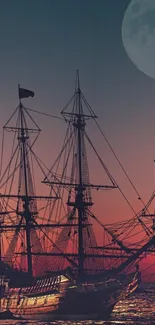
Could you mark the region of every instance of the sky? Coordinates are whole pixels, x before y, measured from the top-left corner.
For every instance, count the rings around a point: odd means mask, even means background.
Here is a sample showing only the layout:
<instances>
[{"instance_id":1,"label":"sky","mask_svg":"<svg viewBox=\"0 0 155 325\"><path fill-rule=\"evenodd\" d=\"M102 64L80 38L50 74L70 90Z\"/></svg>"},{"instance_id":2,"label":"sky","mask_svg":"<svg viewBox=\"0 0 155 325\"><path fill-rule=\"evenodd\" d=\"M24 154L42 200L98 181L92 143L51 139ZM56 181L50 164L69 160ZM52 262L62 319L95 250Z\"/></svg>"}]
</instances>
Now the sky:
<instances>
[{"instance_id":1,"label":"sky","mask_svg":"<svg viewBox=\"0 0 155 325\"><path fill-rule=\"evenodd\" d=\"M155 81L138 70L129 59L125 51L122 41L121 32L122 20L126 9L130 1L122 0L117 1L109 0L87 1L55 0L12 1L6 0L0 2L0 83L1 93L0 110L1 114L0 127L7 121L18 103L17 85L35 91L35 97L24 101L25 106L51 114L58 115L70 98L74 90L75 71L79 68L81 87L85 96L99 118L100 125L140 194L147 201L155 185L154 161L155 155L155 134L154 125ZM35 114L36 121L43 131L43 137L45 142L45 128L48 137L54 138L51 151L51 161L56 153L64 134L60 122L45 119ZM102 155L109 165L112 174L131 198L135 205L137 205L137 197L128 189L128 185L116 168L115 163L106 160L106 153ZM46 144L42 148L42 154L47 157Z\"/></svg>"},{"instance_id":2,"label":"sky","mask_svg":"<svg viewBox=\"0 0 155 325\"><path fill-rule=\"evenodd\" d=\"M24 101L24 106L50 114L58 115L73 94L76 69L80 70L80 82L83 93L99 118L99 124L104 131L110 143L143 199L147 201L155 187L155 169L154 165L155 149L155 81L137 69L130 60L127 55L122 42L121 33L122 20L126 9L130 1L126 0L64 0L26 0L1 0L0 7L0 130L18 104L17 85L35 91L35 97ZM52 163L63 139L65 126L61 126L61 122L53 119L47 119L36 114L35 120L43 131L43 135L38 150L49 167ZM110 171L132 203L137 212L141 207L140 202L115 161L101 153L110 167ZM102 207L105 213L105 221L107 223L106 214L111 215L111 222L118 218L127 219L132 214L124 203L120 206L115 198L115 204L109 208L105 199L105 209L101 204L97 209L98 213ZM93 136L99 143L99 136L92 127ZM104 145L99 149L103 151ZM49 150L49 138L51 146Z\"/></svg>"}]
</instances>

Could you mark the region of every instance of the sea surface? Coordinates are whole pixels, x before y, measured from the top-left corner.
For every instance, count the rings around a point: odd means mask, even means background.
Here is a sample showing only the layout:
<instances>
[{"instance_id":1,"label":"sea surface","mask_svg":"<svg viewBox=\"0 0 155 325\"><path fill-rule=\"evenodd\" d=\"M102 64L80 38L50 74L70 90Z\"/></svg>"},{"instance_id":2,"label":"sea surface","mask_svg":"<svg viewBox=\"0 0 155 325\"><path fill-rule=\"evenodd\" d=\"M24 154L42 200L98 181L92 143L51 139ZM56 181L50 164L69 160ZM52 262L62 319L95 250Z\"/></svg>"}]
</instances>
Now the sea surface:
<instances>
[{"instance_id":1,"label":"sea surface","mask_svg":"<svg viewBox=\"0 0 155 325\"><path fill-rule=\"evenodd\" d=\"M85 321L64 321L42 322L37 321L5 320L0 320L0 325L52 325L50 324L57 325L155 325L155 288L150 287L147 292L131 295L129 299L119 302L115 307L111 316L111 318L107 321L93 321L89 320Z\"/></svg>"}]
</instances>

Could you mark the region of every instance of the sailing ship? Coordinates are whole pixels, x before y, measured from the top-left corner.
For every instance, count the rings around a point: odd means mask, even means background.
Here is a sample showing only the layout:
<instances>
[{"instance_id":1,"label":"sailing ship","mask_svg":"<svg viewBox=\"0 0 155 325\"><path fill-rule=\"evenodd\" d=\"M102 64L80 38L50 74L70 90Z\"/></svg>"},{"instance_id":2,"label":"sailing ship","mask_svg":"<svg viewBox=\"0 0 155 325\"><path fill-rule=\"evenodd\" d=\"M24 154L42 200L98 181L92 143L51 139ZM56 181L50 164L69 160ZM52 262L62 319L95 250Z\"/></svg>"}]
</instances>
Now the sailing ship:
<instances>
[{"instance_id":1,"label":"sailing ship","mask_svg":"<svg viewBox=\"0 0 155 325\"><path fill-rule=\"evenodd\" d=\"M19 105L2 130L14 132L13 145L10 161L3 171L1 162L0 193L1 206L0 219L0 262L1 266L0 305L1 317L10 313L16 317L27 319L49 320L54 319L105 319L109 317L115 304L126 295L128 285L132 282L135 272L125 273L125 268L134 263L142 251L134 253L124 245L122 241L103 225L92 211L93 204L91 190L96 189L110 190L118 188L117 184L104 163L86 132L86 122L97 118L81 91L78 71L77 74L75 91L69 103L61 113L68 126L64 142L60 153L50 170L45 166L34 152L33 147L40 132L40 129L30 114L30 110L24 107L22 99L28 97L33 97L34 93L19 86ZM90 183L85 138L92 148L98 159L107 177L109 183L105 185ZM34 158L44 175L42 185L46 187L45 192L50 190L47 195L36 195L34 183L32 157ZM106 242L105 249L96 253L97 242L93 225L94 221L98 223L111 240L110 248ZM14 127L12 123L17 113L17 119ZM72 104L72 111L67 110ZM4 143L2 140L2 156ZM30 134L36 137L30 139ZM31 125L28 127L27 118ZM87 112L83 111L86 106ZM65 208L64 201L67 202Z\"/></svg>"}]
</instances>

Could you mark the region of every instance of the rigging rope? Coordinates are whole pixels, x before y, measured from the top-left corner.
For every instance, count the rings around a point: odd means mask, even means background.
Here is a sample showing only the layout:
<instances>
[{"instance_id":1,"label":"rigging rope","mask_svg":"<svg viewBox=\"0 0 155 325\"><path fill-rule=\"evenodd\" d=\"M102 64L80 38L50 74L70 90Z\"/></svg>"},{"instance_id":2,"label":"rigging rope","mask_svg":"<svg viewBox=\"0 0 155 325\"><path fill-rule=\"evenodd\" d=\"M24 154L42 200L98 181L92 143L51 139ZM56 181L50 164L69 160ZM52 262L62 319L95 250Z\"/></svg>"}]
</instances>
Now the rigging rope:
<instances>
[{"instance_id":1,"label":"rigging rope","mask_svg":"<svg viewBox=\"0 0 155 325\"><path fill-rule=\"evenodd\" d=\"M133 188L137 195L139 200L141 200L141 201L145 207L145 204L139 193L136 188L129 176L122 164L115 152L108 140L101 128L99 124L96 120L94 120L103 137L110 149L116 159L123 171L128 180Z\"/></svg>"},{"instance_id":2,"label":"rigging rope","mask_svg":"<svg viewBox=\"0 0 155 325\"><path fill-rule=\"evenodd\" d=\"M65 119L57 116L45 113L43 113L43 112L28 108L25 108L25 109L39 114L47 116L53 118L58 119L65 122Z\"/></svg>"},{"instance_id":3,"label":"rigging rope","mask_svg":"<svg viewBox=\"0 0 155 325\"><path fill-rule=\"evenodd\" d=\"M145 207L145 203L141 197L135 186L129 176L122 164L111 145L101 128L99 124L95 118L93 119L97 126L99 130L107 144L117 161L120 166L122 169L129 182L133 188L137 195L139 200L141 200L141 201ZM87 101L83 94L82 95L83 100L89 111L92 116L94 115L93 109L91 107Z\"/></svg>"}]
</instances>

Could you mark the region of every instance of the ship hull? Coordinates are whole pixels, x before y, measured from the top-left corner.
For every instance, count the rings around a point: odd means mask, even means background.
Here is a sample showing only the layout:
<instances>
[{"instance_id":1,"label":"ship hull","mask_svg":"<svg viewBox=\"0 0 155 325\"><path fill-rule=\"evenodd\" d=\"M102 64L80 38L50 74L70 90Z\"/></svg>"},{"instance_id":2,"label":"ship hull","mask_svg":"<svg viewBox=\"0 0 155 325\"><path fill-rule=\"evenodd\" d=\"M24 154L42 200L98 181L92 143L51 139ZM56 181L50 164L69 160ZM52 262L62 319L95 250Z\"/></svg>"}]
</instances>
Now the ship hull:
<instances>
[{"instance_id":1,"label":"ship hull","mask_svg":"<svg viewBox=\"0 0 155 325\"><path fill-rule=\"evenodd\" d=\"M71 288L61 292L50 294L45 294L42 296L35 296L23 297L13 296L7 297L2 301L5 309L10 311L15 317L24 319L55 320L71 320L102 319L104 320L109 318L114 307L118 300L123 296L122 289L118 288L100 288L97 290L92 290L88 287L83 288L79 287L73 288Z\"/></svg>"},{"instance_id":2,"label":"ship hull","mask_svg":"<svg viewBox=\"0 0 155 325\"><path fill-rule=\"evenodd\" d=\"M73 314L71 311L69 314L65 313L55 313L51 311L47 313L42 311L43 312L39 311L39 313L25 314L20 317L20 319L27 320L32 320L47 321L64 320L73 321L92 320L106 320L110 318L112 312L114 307L117 302L108 307L104 306L103 310L101 315L97 313L90 313L92 312L87 313L83 313ZM17 315L13 317L16 318L18 318L19 320L19 317Z\"/></svg>"},{"instance_id":3,"label":"ship hull","mask_svg":"<svg viewBox=\"0 0 155 325\"><path fill-rule=\"evenodd\" d=\"M5 312L0 312L0 320L3 319L16 319L16 317L9 311L3 311Z\"/></svg>"}]
</instances>

